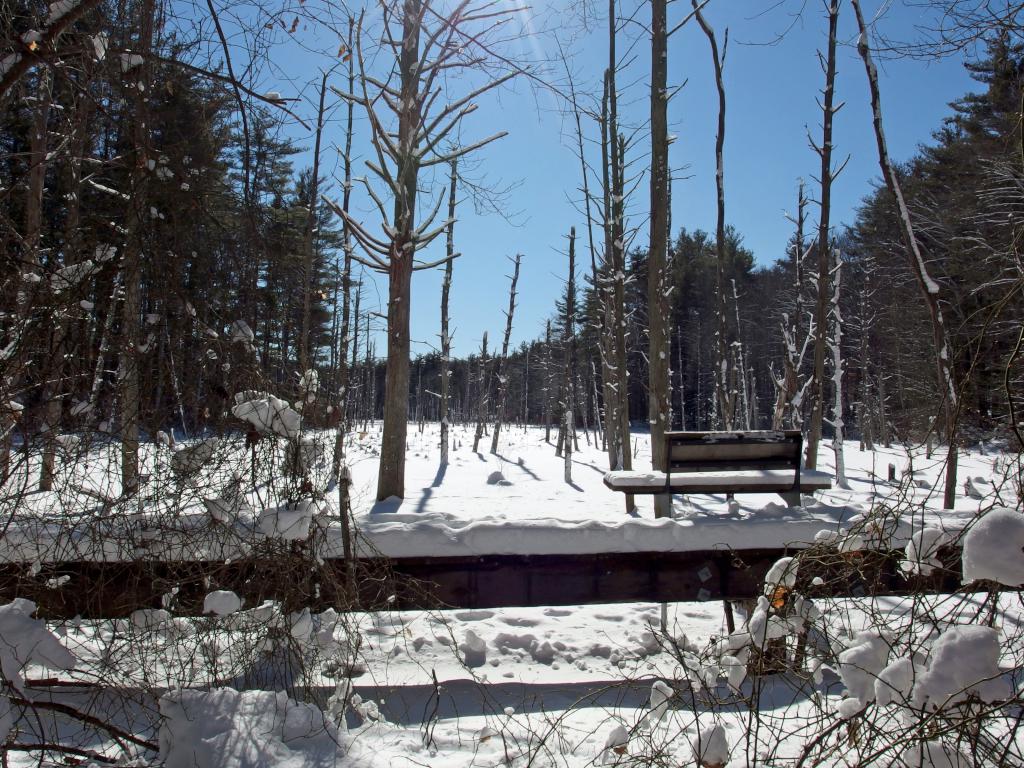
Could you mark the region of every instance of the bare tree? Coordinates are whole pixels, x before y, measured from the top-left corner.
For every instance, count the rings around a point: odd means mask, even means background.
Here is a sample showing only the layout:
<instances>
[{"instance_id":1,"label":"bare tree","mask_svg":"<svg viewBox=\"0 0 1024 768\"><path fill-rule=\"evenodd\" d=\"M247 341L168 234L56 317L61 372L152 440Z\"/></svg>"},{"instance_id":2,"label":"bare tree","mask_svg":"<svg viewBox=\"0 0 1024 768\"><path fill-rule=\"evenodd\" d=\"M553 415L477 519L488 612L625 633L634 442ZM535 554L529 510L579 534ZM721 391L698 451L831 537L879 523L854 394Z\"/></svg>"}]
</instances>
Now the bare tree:
<instances>
[{"instance_id":1,"label":"bare tree","mask_svg":"<svg viewBox=\"0 0 1024 768\"><path fill-rule=\"evenodd\" d=\"M441 193L429 214L417 221L416 208L421 170L446 164L507 134L503 131L472 143L444 151L439 146L448 136L458 136L463 119L477 109L475 99L516 75L516 69L488 80L465 95L445 102L439 98L458 69L479 70L496 59L486 38L503 24L516 9L496 10L491 3L474 4L464 0L448 12L435 9L431 0L405 0L384 4L383 49L394 55L396 71L380 78L368 69L362 20L357 24L356 45L359 93L338 93L344 98L363 107L368 118L375 157L366 163L376 178L384 184L394 202L391 215L368 181L365 187L383 222L384 237L377 236L342 211L365 255L357 258L369 268L388 274L387 353L383 429L377 491L377 500L404 496L410 357L410 320L412 271L433 268L448 260L448 256L433 263L415 263L415 254L446 230L447 222L431 229L445 196Z\"/></svg>"},{"instance_id":2,"label":"bare tree","mask_svg":"<svg viewBox=\"0 0 1024 768\"><path fill-rule=\"evenodd\" d=\"M454 247L454 231L456 204L457 160L453 158L451 164L448 204L448 226L446 238L446 252L447 258L442 286L441 303L441 386L439 410L440 432L440 464L443 468L448 464L449 446L449 418L451 347L451 336L449 326L449 297L452 281L455 252Z\"/></svg>"},{"instance_id":3,"label":"bare tree","mask_svg":"<svg viewBox=\"0 0 1024 768\"><path fill-rule=\"evenodd\" d=\"M563 421L559 446L563 450L564 462L564 478L566 483L572 483L572 461L574 430L574 414L576 403L575 368L575 252L576 229L572 226L569 237L568 268L563 335L563 370L562 395Z\"/></svg>"},{"instance_id":4,"label":"bare tree","mask_svg":"<svg viewBox=\"0 0 1024 768\"><path fill-rule=\"evenodd\" d=\"M515 307L516 291L520 270L522 255L518 254L512 259L514 267L513 273L510 279L509 305L506 313L506 326L503 339L501 356L496 360L495 373L497 384L497 392L495 422L491 443L491 454L497 454L500 432L504 417L507 393L508 373L506 369L510 339L513 323Z\"/></svg>"},{"instance_id":5,"label":"bare tree","mask_svg":"<svg viewBox=\"0 0 1024 768\"><path fill-rule=\"evenodd\" d=\"M718 100L718 109L715 151L716 159L716 211L716 291L715 382L716 400L721 425L726 431L735 428L735 412L737 399L735 366L731 357L731 336L729 331L726 304L725 267L726 255L724 169L724 149L726 110L726 99L723 74L728 45L728 29L725 33L722 50L720 54L715 33L702 14L697 0L692 0L695 16L709 43L713 62Z\"/></svg>"},{"instance_id":6,"label":"bare tree","mask_svg":"<svg viewBox=\"0 0 1024 768\"><path fill-rule=\"evenodd\" d=\"M818 259L817 286L817 299L814 324L815 332L814 359L809 395L811 399L811 420L808 428L805 465L810 469L816 469L818 446L821 438L824 402L824 375L828 297L831 187L833 180L843 168L833 171L832 162L833 140L833 118L843 104L835 105L836 54L840 1L826 0L829 28L826 56L819 55L825 74L822 108L822 138L820 146L811 139L811 144L821 160L820 181L820 213L816 248Z\"/></svg>"},{"instance_id":7,"label":"bare tree","mask_svg":"<svg viewBox=\"0 0 1024 768\"><path fill-rule=\"evenodd\" d=\"M135 54L143 58L141 64L133 70L135 77L129 76L125 84L131 109L132 151L130 157L130 205L123 260L124 268L124 294L121 317L121 345L118 377L120 382L121 414L121 459L122 493L127 496L135 495L139 485L139 436L140 396L138 334L141 314L142 258L145 218L149 212L147 197L150 145L147 118L147 97L150 81L150 51L153 45L155 0L144 0L139 6L138 33L135 45Z\"/></svg>"},{"instance_id":8,"label":"bare tree","mask_svg":"<svg viewBox=\"0 0 1024 768\"><path fill-rule=\"evenodd\" d=\"M485 330L482 337L477 376L478 382L478 392L476 414L476 423L473 446L473 452L477 452L479 448L479 442L484 433L487 402L490 385L488 365L488 335Z\"/></svg>"},{"instance_id":9,"label":"bare tree","mask_svg":"<svg viewBox=\"0 0 1024 768\"><path fill-rule=\"evenodd\" d=\"M949 338L940 304L940 287L929 274L915 233L914 226L889 154L885 137L877 70L871 56L866 26L858 0L852 0L859 30L858 51L864 63L870 90L874 129L881 171L887 187L897 205L900 228L909 265L918 283L922 297L927 305L931 322L937 374L944 410L944 422L947 453L944 496L944 507L953 508L956 496L957 458L956 433L958 414L958 388L953 368Z\"/></svg>"},{"instance_id":10,"label":"bare tree","mask_svg":"<svg viewBox=\"0 0 1024 768\"><path fill-rule=\"evenodd\" d=\"M835 459L836 477L836 486L842 489L850 489L846 477L843 445L844 435L843 400L843 385L844 367L842 355L842 344L843 322L840 305L841 293L841 278L843 262L839 249L834 249L834 265L832 269L832 278L833 290L831 302L831 312L832 336L830 340L833 370L833 392L834 396L832 416L829 422L833 430L832 445Z\"/></svg>"},{"instance_id":11,"label":"bare tree","mask_svg":"<svg viewBox=\"0 0 1024 768\"><path fill-rule=\"evenodd\" d=\"M665 433L671 423L670 336L667 325L670 317L669 288L671 281L667 265L669 242L669 147L667 109L668 100L667 75L667 0L651 0L651 81L650 98L651 152L649 249L647 262L648 276L647 292L648 302L648 417L651 434L652 466L657 470L666 471L668 458L665 447ZM671 496L667 494L654 495L655 517L671 516Z\"/></svg>"},{"instance_id":12,"label":"bare tree","mask_svg":"<svg viewBox=\"0 0 1024 768\"><path fill-rule=\"evenodd\" d=\"M791 428L799 429L802 425L802 407L809 380L801 382L801 373L814 326L812 316L807 335L802 335L803 301L803 265L807 252L804 243L804 230L807 199L804 193L804 183L801 179L798 190L797 213L792 219L796 228L793 249L794 303L791 315L783 315L781 326L784 348L783 371L781 376L776 376L773 369L772 374L776 389L776 400L772 422L773 430L781 430L785 427L787 410L789 411Z\"/></svg>"}]
</instances>

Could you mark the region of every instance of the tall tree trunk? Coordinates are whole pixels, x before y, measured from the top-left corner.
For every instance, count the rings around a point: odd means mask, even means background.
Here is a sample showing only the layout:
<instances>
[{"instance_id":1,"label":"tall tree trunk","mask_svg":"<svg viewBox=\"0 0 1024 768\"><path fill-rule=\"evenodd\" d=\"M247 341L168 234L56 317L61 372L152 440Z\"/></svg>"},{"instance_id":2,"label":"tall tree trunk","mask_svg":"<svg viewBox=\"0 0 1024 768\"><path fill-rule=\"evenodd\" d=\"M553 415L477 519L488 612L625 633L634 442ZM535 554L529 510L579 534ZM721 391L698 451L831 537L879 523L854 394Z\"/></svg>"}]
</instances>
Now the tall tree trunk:
<instances>
[{"instance_id":1,"label":"tall tree trunk","mask_svg":"<svg viewBox=\"0 0 1024 768\"><path fill-rule=\"evenodd\" d=\"M839 249L834 250L833 286L831 305L832 338L830 343L833 360L833 386L834 398L831 425L833 429L833 438L832 445L834 454L837 488L850 489L846 478L844 454L843 381L844 370L841 347L842 341L842 318L840 304L842 258Z\"/></svg>"},{"instance_id":2,"label":"tall tree trunk","mask_svg":"<svg viewBox=\"0 0 1024 768\"><path fill-rule=\"evenodd\" d=\"M135 52L143 58L143 63L133 71L139 73L136 80L129 79L132 134L130 209L124 256L124 296L121 319L121 345L118 377L120 382L121 416L120 425L122 494L130 497L139 490L139 443L140 387L138 339L141 308L142 254L148 207L148 163L150 155L147 100L150 90L150 52L153 42L155 0L142 0L140 7L139 32Z\"/></svg>"},{"instance_id":3,"label":"tall tree trunk","mask_svg":"<svg viewBox=\"0 0 1024 768\"><path fill-rule=\"evenodd\" d=\"M564 436L564 478L566 483L572 483L571 460L573 449L573 415L576 404L575 389L575 244L576 233L575 227L571 227L569 238L568 270L563 337L563 354L564 358L562 392L563 390L563 422L562 429Z\"/></svg>"},{"instance_id":4,"label":"tall tree trunk","mask_svg":"<svg viewBox=\"0 0 1024 768\"><path fill-rule=\"evenodd\" d=\"M650 93L651 157L649 249L647 265L648 331L649 351L648 412L653 470L667 471L665 434L671 423L670 351L670 335L667 329L670 313L668 294L670 283L667 261L669 235L668 226L669 149L667 111L667 0L651 0L651 86ZM671 516L671 495L657 493L653 498L655 517Z\"/></svg>"},{"instance_id":5,"label":"tall tree trunk","mask_svg":"<svg viewBox=\"0 0 1024 768\"><path fill-rule=\"evenodd\" d=\"M358 345L358 296L356 303L356 316L354 324L350 316L352 280L351 276L353 243L351 230L347 217L342 216L342 245L344 257L341 285L342 295L342 313L338 354L338 373L337 406L340 411L332 464L332 477L340 479L340 471L345 453L345 437L349 427L349 387L356 360L356 349ZM354 115L354 104L349 100L346 112L346 138L343 156L344 180L342 211L347 214L349 210L352 182L352 165L351 161ZM353 90L355 77L354 58L352 51L354 28L354 18L349 17L348 52L349 58L348 81L349 93ZM353 351L351 367L348 363L348 347L351 335ZM314 205L319 202L314 196ZM354 325L356 334L351 333Z\"/></svg>"},{"instance_id":6,"label":"tall tree trunk","mask_svg":"<svg viewBox=\"0 0 1024 768\"><path fill-rule=\"evenodd\" d=\"M944 408L947 455L944 495L944 507L950 509L954 507L956 495L957 461L958 386L953 368L949 338L940 305L940 287L929 275L914 229L910 214L888 152L884 131L877 71L871 57L866 27L858 0L852 0L859 30L858 51L864 63L870 90L874 129L882 174L886 184L897 205L902 236L909 265L916 278L930 315L935 352L937 380L941 390Z\"/></svg>"},{"instance_id":7,"label":"tall tree trunk","mask_svg":"<svg viewBox=\"0 0 1024 768\"><path fill-rule=\"evenodd\" d=\"M736 371L731 356L731 337L728 325L725 278L726 246L724 172L724 150L726 106L723 72L728 41L728 32L720 55L716 35L700 11L698 0L692 0L695 17L708 40L712 56L718 100L718 110L715 152L716 164L716 291L715 396L722 429L729 430L735 429L736 387Z\"/></svg>"},{"instance_id":8,"label":"tall tree trunk","mask_svg":"<svg viewBox=\"0 0 1024 768\"><path fill-rule=\"evenodd\" d=\"M310 357L310 347L312 296L316 252L315 237L317 221L320 152L324 121L324 114L328 72L322 74L315 134L312 171L309 194L309 208L305 225L303 247L303 286L301 328L298 349L298 360L300 372L304 373L313 367Z\"/></svg>"},{"instance_id":9,"label":"tall tree trunk","mask_svg":"<svg viewBox=\"0 0 1024 768\"><path fill-rule=\"evenodd\" d=\"M519 276L522 255L518 254L513 258L514 270L511 279L508 310L506 314L506 326L503 341L501 357L497 359L496 369L497 387L498 385L495 422L490 449L491 454L497 454L500 433L506 404L507 386L508 375L506 370L508 351L514 316L517 283Z\"/></svg>"},{"instance_id":10,"label":"tall tree trunk","mask_svg":"<svg viewBox=\"0 0 1024 768\"><path fill-rule=\"evenodd\" d=\"M830 256L830 205L832 181L835 175L832 168L832 140L834 115L841 106L834 107L836 68L837 31L840 4L838 0L830 0L828 11L829 29L825 68L826 79L823 100L822 144L815 147L821 161L820 182L820 215L816 245L818 260L817 299L814 326L815 339L813 372L810 386L811 408L811 420L808 429L805 464L808 469L816 469L818 448L822 433L824 402L824 370L827 339Z\"/></svg>"},{"instance_id":11,"label":"tall tree trunk","mask_svg":"<svg viewBox=\"0 0 1024 768\"><path fill-rule=\"evenodd\" d=\"M393 497L404 498L410 362L410 321L411 281L415 248L415 214L419 160L416 148L416 135L421 125L419 89L419 41L422 16L422 0L403 0L403 36L399 58L400 91L397 140L400 157L397 166L393 224L395 230L388 256L388 280L387 354L383 429L377 491L377 500Z\"/></svg>"},{"instance_id":12,"label":"tall tree trunk","mask_svg":"<svg viewBox=\"0 0 1024 768\"><path fill-rule=\"evenodd\" d=\"M485 330L482 338L479 362L478 379L479 392L477 402L477 415L473 446L473 452L479 452L479 442L483 434L486 415L486 405L489 387L489 379L487 367L488 351L488 335Z\"/></svg>"},{"instance_id":13,"label":"tall tree trunk","mask_svg":"<svg viewBox=\"0 0 1024 768\"><path fill-rule=\"evenodd\" d=\"M442 287L441 306L441 394L439 407L440 433L440 466L447 466L449 457L449 418L451 347L451 339L449 327L449 297L452 281L454 255L454 229L456 205L457 160L452 158L451 165L448 206L448 218L446 248L447 259Z\"/></svg>"}]
</instances>

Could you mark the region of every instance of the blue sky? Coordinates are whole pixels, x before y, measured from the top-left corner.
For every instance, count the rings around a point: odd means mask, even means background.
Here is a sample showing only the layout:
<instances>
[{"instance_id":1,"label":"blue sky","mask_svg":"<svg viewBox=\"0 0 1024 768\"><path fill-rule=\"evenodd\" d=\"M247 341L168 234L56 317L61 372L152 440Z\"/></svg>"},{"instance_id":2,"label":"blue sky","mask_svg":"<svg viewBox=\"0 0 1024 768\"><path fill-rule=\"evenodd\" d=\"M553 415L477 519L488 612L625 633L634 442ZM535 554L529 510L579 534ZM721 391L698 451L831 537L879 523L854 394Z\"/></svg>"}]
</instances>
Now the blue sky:
<instances>
[{"instance_id":1,"label":"blue sky","mask_svg":"<svg viewBox=\"0 0 1024 768\"><path fill-rule=\"evenodd\" d=\"M496 341L503 332L511 254L524 253L513 344L541 335L566 274L565 239L572 224L584 238L585 220L572 203L579 200L580 168L573 150L573 126L560 114L558 99L519 80L480 100L480 109L466 121L462 135L467 142L504 129L510 134L476 154L477 173L498 184L515 185L504 203L512 221L495 214L477 215L468 199L460 203L455 243L463 256L456 261L451 301L455 353L464 355L477 348L484 329ZM712 0L704 13L720 35L728 25L731 37L725 71L728 106L725 162L727 219L739 232L761 266L781 257L793 227L783 215L794 208L798 178L804 178L815 198L818 157L809 147L807 134L820 135L820 111L815 101L824 82L816 51L826 44L827 25L822 0ZM717 103L708 43L693 22L672 37L669 52L669 87L687 83L670 103L671 163L678 177L672 190L672 227L715 229L714 143ZM881 62L883 104L891 154L898 159L909 158L951 112L947 103L975 87L957 57L939 61L887 60ZM852 10L843 3L836 99L846 103L835 119L835 162L851 159L834 185L832 221L837 227L852 220L857 205L879 176L864 70L853 44L856 38ZM572 68L579 89L595 93L608 57L604 23L590 34L568 33L577 25L559 9L560 3L539 3L530 20L536 34L519 44L524 57L555 56L559 40L573 53ZM620 53L634 43L632 65L620 75L622 121L639 129L633 154L637 174L648 164L643 133L648 111L649 40L638 25L630 25L620 33ZM415 276L412 307L414 352L428 352L437 342L441 271ZM877 21L879 30L890 38L911 39L927 20L921 10L894 2ZM629 203L629 226L636 228L636 244L645 244L648 188L644 177ZM292 46L277 62L297 78L318 64ZM384 279L378 276L364 300L379 307L387 294ZM636 20L645 23L650 14L643 3L626 1L619 14L637 13ZM337 44L314 29L306 43L329 50ZM690 3L670 4L670 25L683 16ZM330 129L327 141L341 143L340 125ZM872 14L884 4L865 0L865 13ZM367 199L356 203L373 222Z\"/></svg>"}]
</instances>

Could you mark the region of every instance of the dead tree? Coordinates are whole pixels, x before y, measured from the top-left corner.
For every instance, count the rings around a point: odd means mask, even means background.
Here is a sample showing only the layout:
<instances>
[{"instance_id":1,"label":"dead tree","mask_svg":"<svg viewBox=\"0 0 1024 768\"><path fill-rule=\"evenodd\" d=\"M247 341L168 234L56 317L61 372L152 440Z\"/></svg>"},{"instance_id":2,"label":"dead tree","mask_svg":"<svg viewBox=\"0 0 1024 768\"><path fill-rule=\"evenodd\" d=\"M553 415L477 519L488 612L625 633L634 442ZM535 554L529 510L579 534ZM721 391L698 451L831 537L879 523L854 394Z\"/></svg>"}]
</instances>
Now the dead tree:
<instances>
[{"instance_id":1,"label":"dead tree","mask_svg":"<svg viewBox=\"0 0 1024 768\"><path fill-rule=\"evenodd\" d=\"M866 26L858 0L852 0L859 30L858 51L863 61L869 84L874 128L881 171L887 187L897 205L900 228L910 269L915 276L930 315L935 353L937 378L944 408L945 436L947 443L947 456L944 495L944 508L953 508L956 496L957 460L957 428L959 401L957 381L952 365L951 346L940 304L940 286L929 275L914 228L913 223L889 154L884 133L881 102L877 71L871 56Z\"/></svg>"},{"instance_id":2,"label":"dead tree","mask_svg":"<svg viewBox=\"0 0 1024 768\"><path fill-rule=\"evenodd\" d=\"M506 326L503 340L501 356L496 360L495 373L497 388L495 422L491 443L490 454L497 454L500 432L503 421L506 404L508 374L506 369L509 343L513 324L517 284L519 276L522 255L517 253L513 260L514 270L511 278L508 309L506 313Z\"/></svg>"},{"instance_id":3,"label":"dead tree","mask_svg":"<svg viewBox=\"0 0 1024 768\"><path fill-rule=\"evenodd\" d=\"M349 388L352 372L355 368L357 356L359 296L356 297L354 322L350 315L352 284L352 259L353 245L351 231L343 215L342 228L343 268L341 282L342 310L338 357L339 364L337 393L340 416L333 455L332 476L338 478L345 453L345 435L349 427ZM352 164L351 160L354 116L354 105L350 100L346 107L346 124L345 145L342 158L344 174L341 208L345 214L349 211L352 186ZM348 91L354 90L355 72L352 50L354 31L354 19L350 17L348 39L346 50L348 57ZM347 359L350 336L352 340L352 361L350 366ZM319 202L316 196L311 196L314 206Z\"/></svg>"},{"instance_id":4,"label":"dead tree","mask_svg":"<svg viewBox=\"0 0 1024 768\"><path fill-rule=\"evenodd\" d=\"M441 387L439 409L440 433L440 464L443 468L448 465L449 451L449 416L451 336L449 326L449 297L452 281L454 256L454 230L456 203L457 159L452 158L451 165L448 206L448 226L446 238L446 252L447 258L442 286L441 304Z\"/></svg>"},{"instance_id":5,"label":"dead tree","mask_svg":"<svg viewBox=\"0 0 1024 768\"><path fill-rule=\"evenodd\" d=\"M784 314L781 325L785 354L782 373L779 377L772 370L772 376L776 389L776 400L773 413L772 428L779 431L785 428L787 409L790 415L789 422L792 428L800 429L802 425L802 406L809 380L801 381L801 373L809 344L813 336L813 316L807 334L802 336L803 300L803 265L807 250L804 246L804 235L805 213L807 200L804 191L804 182L799 183L797 213L793 220L796 226L795 240L793 245L794 303L792 315Z\"/></svg>"},{"instance_id":6,"label":"dead tree","mask_svg":"<svg viewBox=\"0 0 1024 768\"><path fill-rule=\"evenodd\" d=\"M836 486L842 489L850 489L845 474L845 465L843 447L844 433L843 404L843 381L844 369L841 349L843 320L841 315L840 302L842 259L839 249L834 249L834 266L832 270L832 278L833 290L831 304L832 337L830 341L833 369L833 389L834 397L832 417L829 422L834 431L832 445L835 459L836 477Z\"/></svg>"},{"instance_id":7,"label":"dead tree","mask_svg":"<svg viewBox=\"0 0 1024 768\"><path fill-rule=\"evenodd\" d=\"M722 50L720 54L715 33L702 14L697 0L692 0L695 17L708 40L712 56L718 100L718 109L715 154L716 158L716 188L717 198L716 237L716 281L715 390L720 422L723 429L732 430L735 426L735 412L737 401L735 366L731 357L731 336L728 325L725 278L726 246L725 219L724 154L726 103L723 74L728 45L728 29L725 33Z\"/></svg>"},{"instance_id":8,"label":"dead tree","mask_svg":"<svg viewBox=\"0 0 1024 768\"><path fill-rule=\"evenodd\" d=\"M669 294L670 278L667 266L669 243L669 147L667 109L668 100L667 77L667 0L652 0L650 117L651 133L650 220L647 293L648 301L648 417L651 435L652 467L657 470L666 471L667 459L664 436L671 423L670 336L667 325L670 317ZM653 496L655 517L666 517L671 515L671 496L665 494Z\"/></svg>"},{"instance_id":9,"label":"dead tree","mask_svg":"<svg viewBox=\"0 0 1024 768\"><path fill-rule=\"evenodd\" d=\"M142 58L141 64L126 73L127 101L131 108L131 124L132 148L128 158L131 163L128 219L123 260L124 278L124 293L121 316L121 348L118 374L121 405L120 418L122 494L133 496L139 487L139 419L140 415L139 342L138 338L141 314L142 268L143 243L149 211L147 191L150 148L147 101L150 82L150 53L153 43L155 0L143 0L139 7L139 29L134 53Z\"/></svg>"},{"instance_id":10,"label":"dead tree","mask_svg":"<svg viewBox=\"0 0 1024 768\"><path fill-rule=\"evenodd\" d=\"M571 460L573 451L574 425L573 418L576 405L575 364L575 248L576 229L572 226L569 237L568 266L568 275L563 326L563 363L562 398L563 422L561 426L558 448L564 457L564 478L566 483L572 483Z\"/></svg>"},{"instance_id":11,"label":"dead tree","mask_svg":"<svg viewBox=\"0 0 1024 768\"><path fill-rule=\"evenodd\" d=\"M368 118L374 157L366 162L369 169L386 188L394 204L391 215L368 181L364 185L383 222L383 235L379 237L339 209L364 253L357 260L388 276L387 349L383 428L377 490L377 500L404 496L410 362L410 324L411 280L413 271L437 267L448 258L432 263L416 263L414 255L447 229L447 222L431 229L445 196L441 193L431 211L419 221L416 212L421 170L448 163L505 135L505 130L473 143L442 151L439 146L450 136L459 136L463 119L477 109L475 99L513 77L517 70L492 78L465 95L445 101L441 96L449 83L458 82L457 71L471 68L479 72L483 63L496 61L487 33L500 27L516 9L496 10L488 3L476 5L466 0L443 12L434 8L432 0L404 0L386 5L382 48L394 58L380 78L368 69L370 60L365 53L361 19L355 36L359 92L338 94L363 108Z\"/></svg>"},{"instance_id":12,"label":"dead tree","mask_svg":"<svg viewBox=\"0 0 1024 768\"><path fill-rule=\"evenodd\" d=\"M605 426L610 469L632 470L632 452L630 432L626 332L625 292L626 288L625 259L625 175L624 166L625 138L619 134L616 77L616 34L617 16L615 0L609 0L609 65L605 72L601 127L604 230L605 242L599 290L603 291L604 336L603 367L602 372L606 409ZM634 496L627 494L625 498L626 511L631 514L635 509Z\"/></svg>"},{"instance_id":13,"label":"dead tree","mask_svg":"<svg viewBox=\"0 0 1024 768\"><path fill-rule=\"evenodd\" d=\"M473 446L473 452L478 452L480 440L484 432L485 427L486 409L489 389L488 356L488 335L485 330L482 338L478 369L478 393L476 413L476 423Z\"/></svg>"},{"instance_id":14,"label":"dead tree","mask_svg":"<svg viewBox=\"0 0 1024 768\"><path fill-rule=\"evenodd\" d=\"M818 446L821 438L824 402L824 374L829 286L830 259L829 255L831 182L843 169L833 170L832 163L834 114L843 106L834 104L835 91L837 32L840 2L836 0L827 0L829 28L826 57L822 63L825 73L825 83L822 106L822 140L820 146L811 139L811 145L821 160L820 181L820 213L816 248L818 259L817 286L817 299L814 324L815 329L814 360L809 394L811 399L811 419L808 431L805 463L808 469L816 469Z\"/></svg>"}]
</instances>

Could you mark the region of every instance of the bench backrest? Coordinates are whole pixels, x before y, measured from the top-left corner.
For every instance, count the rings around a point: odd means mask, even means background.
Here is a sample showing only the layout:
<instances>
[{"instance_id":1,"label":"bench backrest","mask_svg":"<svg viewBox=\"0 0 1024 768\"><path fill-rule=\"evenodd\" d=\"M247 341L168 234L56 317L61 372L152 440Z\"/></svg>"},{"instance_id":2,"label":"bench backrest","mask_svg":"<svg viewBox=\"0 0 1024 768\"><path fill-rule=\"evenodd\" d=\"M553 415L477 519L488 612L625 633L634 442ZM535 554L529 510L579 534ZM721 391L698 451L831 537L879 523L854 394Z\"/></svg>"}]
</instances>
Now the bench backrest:
<instances>
[{"instance_id":1,"label":"bench backrest","mask_svg":"<svg viewBox=\"0 0 1024 768\"><path fill-rule=\"evenodd\" d=\"M790 469L799 472L802 456L802 436L799 430L783 431L709 432L666 432L667 473L758 470L771 469Z\"/></svg>"}]
</instances>

